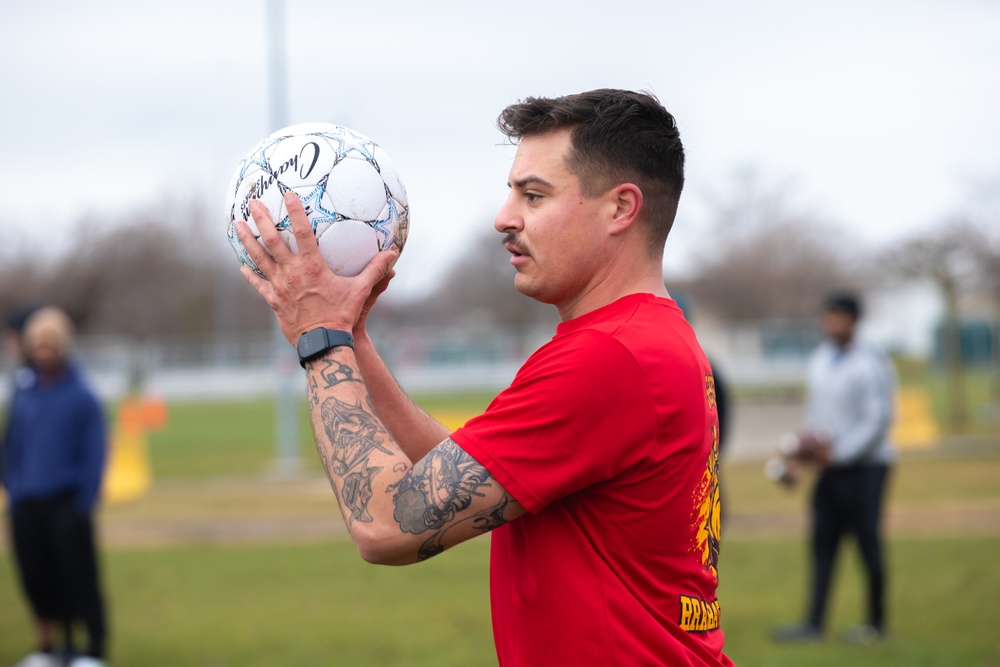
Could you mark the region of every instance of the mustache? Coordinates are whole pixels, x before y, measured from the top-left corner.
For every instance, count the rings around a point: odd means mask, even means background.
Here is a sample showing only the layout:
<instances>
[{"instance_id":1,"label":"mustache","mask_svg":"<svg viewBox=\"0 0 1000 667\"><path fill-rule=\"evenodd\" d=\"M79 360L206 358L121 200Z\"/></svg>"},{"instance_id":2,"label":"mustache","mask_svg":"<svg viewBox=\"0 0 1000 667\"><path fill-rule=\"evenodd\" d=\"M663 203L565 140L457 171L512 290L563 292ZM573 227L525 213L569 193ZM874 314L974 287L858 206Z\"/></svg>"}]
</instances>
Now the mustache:
<instances>
[{"instance_id":1,"label":"mustache","mask_svg":"<svg viewBox=\"0 0 1000 667\"><path fill-rule=\"evenodd\" d=\"M514 250L519 254L528 254L527 249L520 241L516 235L512 233L507 233L502 240L502 245L508 249Z\"/></svg>"}]
</instances>

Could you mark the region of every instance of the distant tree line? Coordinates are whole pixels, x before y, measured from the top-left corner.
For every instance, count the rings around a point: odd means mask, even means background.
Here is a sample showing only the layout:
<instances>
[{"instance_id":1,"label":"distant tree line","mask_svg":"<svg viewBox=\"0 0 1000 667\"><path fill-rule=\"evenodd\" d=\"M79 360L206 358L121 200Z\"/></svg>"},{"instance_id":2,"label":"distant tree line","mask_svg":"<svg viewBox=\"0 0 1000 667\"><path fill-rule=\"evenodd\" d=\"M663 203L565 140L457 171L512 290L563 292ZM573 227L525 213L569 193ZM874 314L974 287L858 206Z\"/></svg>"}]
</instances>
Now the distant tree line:
<instances>
[{"instance_id":1,"label":"distant tree line","mask_svg":"<svg viewBox=\"0 0 1000 667\"><path fill-rule=\"evenodd\" d=\"M203 206L193 202L166 202L110 220L84 216L72 226L69 237L56 246L43 239L13 239L0 250L0 310L5 313L40 304L60 306L70 314L81 334L121 336L136 340L151 340L177 334L201 334L223 330L266 330L272 315L235 269L221 221L207 215Z\"/></svg>"},{"instance_id":2,"label":"distant tree line","mask_svg":"<svg viewBox=\"0 0 1000 667\"><path fill-rule=\"evenodd\" d=\"M924 281L938 286L950 314L959 295L972 291L987 293L1000 304L1000 224L995 187L984 183L956 214L885 249L869 249L820 214L795 205L789 187L764 185L754 172L745 172L719 197L694 249L693 270L683 276L669 276L668 287L685 292L699 309L710 309L724 321L815 317L818 305L831 288L865 289L892 281ZM233 332L267 332L274 316L238 273L220 219L196 202L164 202L110 221L81 217L60 250L42 252L38 243L10 235L0 251L0 311L6 313L32 303L60 305L71 314L81 333L121 336L140 341L175 335L197 336ZM555 309L519 295L513 285L513 273L498 234L486 225L428 295L404 302L391 299L391 289L380 305L380 325L440 327L478 325L517 335L557 321Z\"/></svg>"},{"instance_id":3,"label":"distant tree line","mask_svg":"<svg viewBox=\"0 0 1000 667\"><path fill-rule=\"evenodd\" d=\"M737 173L729 190L713 203L711 217L694 246L694 268L692 274L669 280L669 285L683 292L694 301L696 310L709 309L723 321L733 322L767 319L801 320L814 318L823 299L832 289L863 291L870 278L868 250L845 230L824 219L822 215L796 204L789 186L764 184L754 170L745 170Z\"/></svg>"}]
</instances>

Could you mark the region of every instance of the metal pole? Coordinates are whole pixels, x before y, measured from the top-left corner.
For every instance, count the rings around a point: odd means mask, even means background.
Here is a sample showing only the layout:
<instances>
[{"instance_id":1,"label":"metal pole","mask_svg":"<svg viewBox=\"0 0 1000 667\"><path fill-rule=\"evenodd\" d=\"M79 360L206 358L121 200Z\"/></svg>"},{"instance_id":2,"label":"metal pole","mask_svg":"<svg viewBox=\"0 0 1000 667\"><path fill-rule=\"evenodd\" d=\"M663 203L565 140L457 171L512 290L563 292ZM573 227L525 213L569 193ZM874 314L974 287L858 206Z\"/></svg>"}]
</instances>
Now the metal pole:
<instances>
[{"instance_id":1,"label":"metal pole","mask_svg":"<svg viewBox=\"0 0 1000 667\"><path fill-rule=\"evenodd\" d=\"M297 358L275 319L272 329L273 337L273 362L277 380L275 398L275 430L276 452L275 469L279 474L292 475L300 469L301 463L298 448L298 428L297 411L301 382ZM287 100L287 78L284 5L283 0L267 0L269 96L269 119L272 131L282 128L288 124Z\"/></svg>"}]
</instances>

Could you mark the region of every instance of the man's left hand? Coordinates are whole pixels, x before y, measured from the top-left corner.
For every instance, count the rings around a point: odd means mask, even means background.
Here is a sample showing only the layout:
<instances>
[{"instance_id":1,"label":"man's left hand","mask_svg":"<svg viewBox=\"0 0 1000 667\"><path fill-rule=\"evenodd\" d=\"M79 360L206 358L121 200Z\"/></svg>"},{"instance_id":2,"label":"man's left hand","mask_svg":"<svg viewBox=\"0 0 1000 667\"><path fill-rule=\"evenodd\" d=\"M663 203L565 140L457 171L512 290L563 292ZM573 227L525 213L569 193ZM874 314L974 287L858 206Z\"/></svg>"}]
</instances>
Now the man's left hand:
<instances>
[{"instance_id":1,"label":"man's left hand","mask_svg":"<svg viewBox=\"0 0 1000 667\"><path fill-rule=\"evenodd\" d=\"M320 327L349 331L355 328L374 289L390 271L399 254L394 251L380 251L356 277L345 277L334 274L325 263L321 255L307 215L297 195L287 191L284 198L297 248L297 254L287 246L276 229L266 208L259 200L250 201L250 210L260 234L260 244L254 237L246 223L241 221L236 224L237 234L254 263L267 279L262 278L245 265L241 267L242 275L275 312L283 334L293 345L302 333Z\"/></svg>"}]
</instances>

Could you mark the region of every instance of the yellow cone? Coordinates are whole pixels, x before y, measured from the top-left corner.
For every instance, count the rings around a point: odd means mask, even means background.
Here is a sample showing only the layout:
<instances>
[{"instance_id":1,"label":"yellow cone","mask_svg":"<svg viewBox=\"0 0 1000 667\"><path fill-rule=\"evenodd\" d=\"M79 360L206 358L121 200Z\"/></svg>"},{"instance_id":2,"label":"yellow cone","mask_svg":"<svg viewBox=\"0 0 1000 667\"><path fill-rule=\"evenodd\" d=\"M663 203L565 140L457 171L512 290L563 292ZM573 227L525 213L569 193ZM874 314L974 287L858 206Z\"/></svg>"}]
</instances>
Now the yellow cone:
<instances>
[{"instance_id":1,"label":"yellow cone","mask_svg":"<svg viewBox=\"0 0 1000 667\"><path fill-rule=\"evenodd\" d=\"M896 407L896 419L891 436L894 443L901 449L920 449L929 448L935 445L939 439L940 433L938 426L933 417L931 406L926 390L917 388L902 388L898 393Z\"/></svg>"},{"instance_id":2,"label":"yellow cone","mask_svg":"<svg viewBox=\"0 0 1000 667\"><path fill-rule=\"evenodd\" d=\"M122 400L114 428L102 490L103 499L109 503L121 502L140 498L148 492L152 483L152 473L149 458L147 432L163 429L166 422L166 408L164 402L159 398L129 396Z\"/></svg>"}]
</instances>

